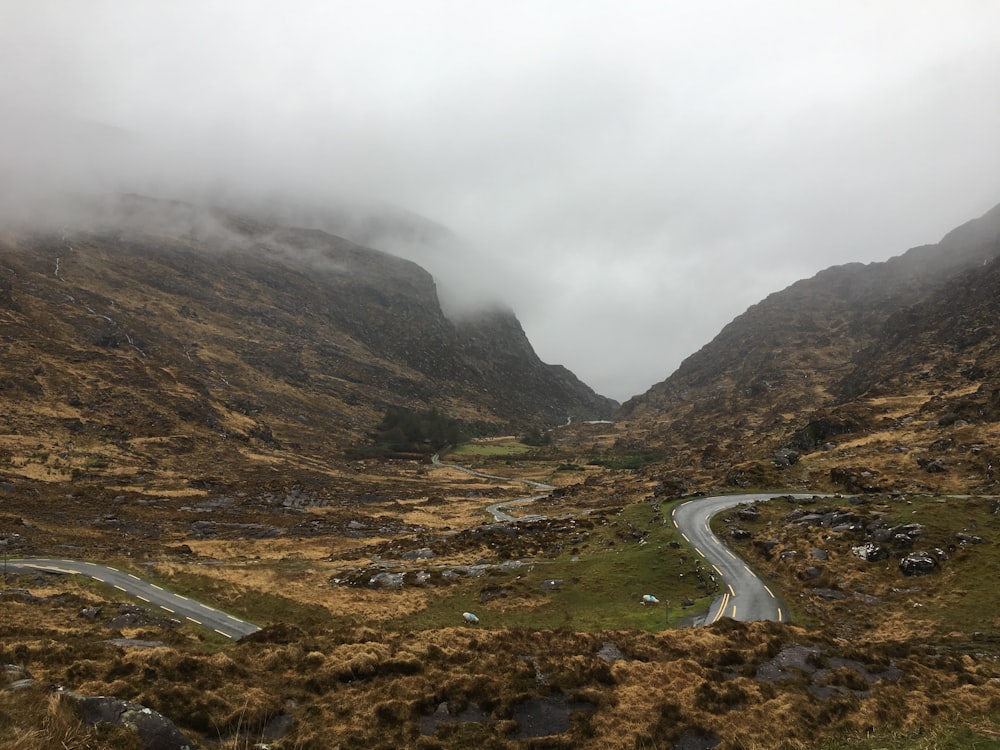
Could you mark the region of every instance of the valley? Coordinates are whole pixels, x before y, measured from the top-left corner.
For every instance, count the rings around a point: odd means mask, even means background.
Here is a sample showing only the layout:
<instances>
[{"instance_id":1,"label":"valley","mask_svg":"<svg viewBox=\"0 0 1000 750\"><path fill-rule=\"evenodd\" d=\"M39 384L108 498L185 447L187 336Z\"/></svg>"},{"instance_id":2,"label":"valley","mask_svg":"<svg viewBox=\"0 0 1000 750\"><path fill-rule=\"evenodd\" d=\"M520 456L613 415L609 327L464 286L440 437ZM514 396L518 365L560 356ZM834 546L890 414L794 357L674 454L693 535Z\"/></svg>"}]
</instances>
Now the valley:
<instances>
[{"instance_id":1,"label":"valley","mask_svg":"<svg viewBox=\"0 0 1000 750\"><path fill-rule=\"evenodd\" d=\"M995 578L1000 568L998 328L1000 209L886 263L831 268L755 304L663 381L622 405L597 394L568 370L539 360L512 310L491 309L456 320L443 314L432 276L414 264L331 235L219 209L120 196L87 211L88 221L39 232L13 227L0 236L0 545L7 563L0 600L0 746L7 748L399 748L908 748L1000 746L1000 659ZM83 577L17 564L41 558L78 561Z\"/></svg>"}]
</instances>

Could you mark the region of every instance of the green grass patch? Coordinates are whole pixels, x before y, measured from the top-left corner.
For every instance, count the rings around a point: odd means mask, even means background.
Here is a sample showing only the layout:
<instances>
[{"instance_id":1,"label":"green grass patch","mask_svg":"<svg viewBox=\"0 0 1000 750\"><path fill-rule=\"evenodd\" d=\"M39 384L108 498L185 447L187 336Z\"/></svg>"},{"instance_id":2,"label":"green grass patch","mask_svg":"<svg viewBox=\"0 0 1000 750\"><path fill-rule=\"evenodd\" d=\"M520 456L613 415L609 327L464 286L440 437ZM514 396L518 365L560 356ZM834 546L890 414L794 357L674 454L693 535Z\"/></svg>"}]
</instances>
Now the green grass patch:
<instances>
[{"instance_id":1,"label":"green grass patch","mask_svg":"<svg viewBox=\"0 0 1000 750\"><path fill-rule=\"evenodd\" d=\"M714 596L698 587L694 572L695 554L684 548L670 547L670 542L684 544L673 525L653 516L651 505L644 503L625 507L619 516L608 516L606 525L595 524L587 541L551 559L527 560L519 568L503 571L496 569L482 578L466 580L432 598L427 609L401 617L390 624L401 629L425 629L459 625L464 610L476 613L483 627L507 627L593 631L624 628L657 631L678 625L694 615L706 612ZM644 607L639 603L644 593L656 596L662 604ZM556 579L562 581L557 590L549 590L544 583ZM643 544L633 537L635 530L646 535ZM695 603L687 608L679 606L686 599Z\"/></svg>"},{"instance_id":2,"label":"green grass patch","mask_svg":"<svg viewBox=\"0 0 1000 750\"><path fill-rule=\"evenodd\" d=\"M487 457L496 456L500 457L523 454L531 451L532 447L521 442L513 440L509 441L481 443L464 443L452 450L449 454L458 456Z\"/></svg>"},{"instance_id":3,"label":"green grass patch","mask_svg":"<svg viewBox=\"0 0 1000 750\"><path fill-rule=\"evenodd\" d=\"M588 462L589 465L598 466L612 470L636 470L650 464L662 461L664 458L664 454L657 452L641 452L632 454L612 455L593 459Z\"/></svg>"},{"instance_id":4,"label":"green grass patch","mask_svg":"<svg viewBox=\"0 0 1000 750\"><path fill-rule=\"evenodd\" d=\"M979 750L1000 750L1000 739L994 730L979 731L971 726L947 724L927 729L923 728L907 732L876 729L873 733L862 736L839 738L835 741L817 745L818 750L965 750L972 748ZM979 724L997 727L997 717L984 717Z\"/></svg>"}]
</instances>

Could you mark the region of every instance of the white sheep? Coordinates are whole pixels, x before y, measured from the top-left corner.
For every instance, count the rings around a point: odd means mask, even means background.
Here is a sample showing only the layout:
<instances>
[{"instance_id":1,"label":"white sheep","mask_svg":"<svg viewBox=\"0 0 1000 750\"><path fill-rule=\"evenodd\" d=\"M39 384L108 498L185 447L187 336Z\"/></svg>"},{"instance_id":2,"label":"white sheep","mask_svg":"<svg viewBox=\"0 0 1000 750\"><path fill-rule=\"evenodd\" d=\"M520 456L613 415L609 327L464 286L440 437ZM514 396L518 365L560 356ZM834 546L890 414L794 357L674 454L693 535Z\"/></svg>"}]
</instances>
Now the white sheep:
<instances>
[{"instance_id":1,"label":"white sheep","mask_svg":"<svg viewBox=\"0 0 1000 750\"><path fill-rule=\"evenodd\" d=\"M648 605L654 605L659 604L659 600L655 596L648 594L642 596L642 598L640 602L643 606Z\"/></svg>"},{"instance_id":2,"label":"white sheep","mask_svg":"<svg viewBox=\"0 0 1000 750\"><path fill-rule=\"evenodd\" d=\"M479 624L479 618L474 614L470 612L463 612L462 616L466 623L473 624Z\"/></svg>"}]
</instances>

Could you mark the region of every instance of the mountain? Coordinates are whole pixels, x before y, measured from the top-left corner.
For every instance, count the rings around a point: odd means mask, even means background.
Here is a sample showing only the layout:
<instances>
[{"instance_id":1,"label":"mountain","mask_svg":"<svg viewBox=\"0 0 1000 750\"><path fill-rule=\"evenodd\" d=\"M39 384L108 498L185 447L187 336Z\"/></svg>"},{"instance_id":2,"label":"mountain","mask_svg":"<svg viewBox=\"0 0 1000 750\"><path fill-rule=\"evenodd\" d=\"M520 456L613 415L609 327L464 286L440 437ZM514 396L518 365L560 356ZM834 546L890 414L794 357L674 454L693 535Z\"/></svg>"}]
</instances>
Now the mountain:
<instances>
[{"instance_id":1,"label":"mountain","mask_svg":"<svg viewBox=\"0 0 1000 750\"><path fill-rule=\"evenodd\" d=\"M918 247L885 262L832 267L766 298L727 325L712 341L682 363L669 378L622 405L621 415L631 421L633 433L668 451L678 466L694 467L699 476L748 486L797 480L813 486L901 488L992 487L995 483L992 458L1000 412L1000 263L1000 206L949 233L938 244ZM798 456L803 465L779 476Z\"/></svg>"},{"instance_id":2,"label":"mountain","mask_svg":"<svg viewBox=\"0 0 1000 750\"><path fill-rule=\"evenodd\" d=\"M203 472L221 456L251 457L259 463L286 460L290 455L328 458L363 441L390 407L429 410L488 429L507 429L608 416L618 404L595 393L564 368L540 362L512 311L494 308L454 322L442 313L433 277L416 264L321 231L283 226L228 212L130 196L108 199L65 214L46 231L10 226L0 237L0 330L4 364L0 380L0 399L6 422L2 451L22 473L34 462L37 479L116 466L122 472L161 464L164 471Z\"/></svg>"}]
</instances>

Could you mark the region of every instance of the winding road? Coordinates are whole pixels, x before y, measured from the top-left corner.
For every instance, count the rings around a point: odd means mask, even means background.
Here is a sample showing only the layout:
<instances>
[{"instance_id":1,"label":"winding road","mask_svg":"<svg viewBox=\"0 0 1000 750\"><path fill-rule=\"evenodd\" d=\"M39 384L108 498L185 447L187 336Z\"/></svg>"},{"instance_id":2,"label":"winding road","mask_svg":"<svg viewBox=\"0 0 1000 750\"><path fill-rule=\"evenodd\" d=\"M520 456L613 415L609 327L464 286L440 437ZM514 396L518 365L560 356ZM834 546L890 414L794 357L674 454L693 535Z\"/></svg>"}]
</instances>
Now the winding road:
<instances>
[{"instance_id":1,"label":"winding road","mask_svg":"<svg viewBox=\"0 0 1000 750\"><path fill-rule=\"evenodd\" d=\"M724 593L716 598L701 624L711 624L724 617L742 621L768 620L787 623L791 619L787 608L776 594L753 571L750 567L721 541L711 530L709 523L711 518L720 512L741 505L778 497L809 498L814 494L756 493L699 498L677 505L672 512L672 520L683 537L713 568L725 585ZM521 482L544 492L531 496L489 505L487 509L496 521L513 522L520 520L536 520L543 517L538 515L516 518L503 511L505 507L530 503L548 496L554 487L534 480L510 478L483 473L460 465L442 462L436 453L431 459L435 466L451 468L479 477L507 482Z\"/></svg>"},{"instance_id":2,"label":"winding road","mask_svg":"<svg viewBox=\"0 0 1000 750\"><path fill-rule=\"evenodd\" d=\"M711 624L724 617L742 621L769 620L779 622L789 622L789 612L772 590L734 553L710 530L709 521L717 513L740 505L778 497L809 498L813 494L758 493L700 498L680 504L672 510L672 520L684 538L713 568L722 579L726 589L712 604L703 624Z\"/></svg>"},{"instance_id":3,"label":"winding road","mask_svg":"<svg viewBox=\"0 0 1000 750\"><path fill-rule=\"evenodd\" d=\"M58 574L87 576L114 588L147 604L157 607L180 621L186 621L205 628L225 637L236 640L260 630L258 626L168 590L115 568L94 563L60 559L37 558L13 559L6 560L5 567L8 572L28 572L37 571Z\"/></svg>"}]
</instances>

